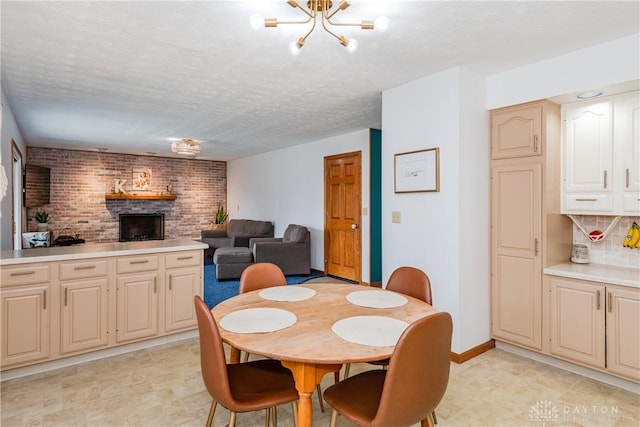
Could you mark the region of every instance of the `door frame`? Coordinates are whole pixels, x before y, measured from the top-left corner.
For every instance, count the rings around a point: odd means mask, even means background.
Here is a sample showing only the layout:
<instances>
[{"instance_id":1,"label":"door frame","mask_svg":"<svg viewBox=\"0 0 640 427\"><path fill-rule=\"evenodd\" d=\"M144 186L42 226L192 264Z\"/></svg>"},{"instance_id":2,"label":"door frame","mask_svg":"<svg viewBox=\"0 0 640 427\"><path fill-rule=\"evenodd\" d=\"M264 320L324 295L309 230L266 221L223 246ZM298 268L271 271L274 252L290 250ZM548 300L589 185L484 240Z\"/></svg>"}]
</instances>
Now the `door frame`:
<instances>
[{"instance_id":1,"label":"door frame","mask_svg":"<svg viewBox=\"0 0 640 427\"><path fill-rule=\"evenodd\" d=\"M12 235L13 249L16 250L22 249L22 237L24 211L22 202L23 198L23 171L24 163L22 153L12 137L11 142L11 184L12 204L11 213Z\"/></svg>"}]
</instances>

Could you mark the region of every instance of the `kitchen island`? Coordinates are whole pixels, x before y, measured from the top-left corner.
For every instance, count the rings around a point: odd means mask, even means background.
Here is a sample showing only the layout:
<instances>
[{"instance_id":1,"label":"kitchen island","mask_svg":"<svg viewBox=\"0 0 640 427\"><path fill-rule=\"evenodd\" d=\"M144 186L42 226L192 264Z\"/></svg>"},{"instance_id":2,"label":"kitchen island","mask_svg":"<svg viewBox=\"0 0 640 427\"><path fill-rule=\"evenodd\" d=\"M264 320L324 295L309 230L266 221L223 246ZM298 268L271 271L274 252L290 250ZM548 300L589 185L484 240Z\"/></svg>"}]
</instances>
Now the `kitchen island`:
<instances>
[{"instance_id":1,"label":"kitchen island","mask_svg":"<svg viewBox=\"0 0 640 427\"><path fill-rule=\"evenodd\" d=\"M186 335L192 335L197 326L192 298L203 293L203 257L206 244L187 239L89 244L0 252L0 296L2 312L0 368L4 379L23 368L58 361L57 367L160 343Z\"/></svg>"}]
</instances>

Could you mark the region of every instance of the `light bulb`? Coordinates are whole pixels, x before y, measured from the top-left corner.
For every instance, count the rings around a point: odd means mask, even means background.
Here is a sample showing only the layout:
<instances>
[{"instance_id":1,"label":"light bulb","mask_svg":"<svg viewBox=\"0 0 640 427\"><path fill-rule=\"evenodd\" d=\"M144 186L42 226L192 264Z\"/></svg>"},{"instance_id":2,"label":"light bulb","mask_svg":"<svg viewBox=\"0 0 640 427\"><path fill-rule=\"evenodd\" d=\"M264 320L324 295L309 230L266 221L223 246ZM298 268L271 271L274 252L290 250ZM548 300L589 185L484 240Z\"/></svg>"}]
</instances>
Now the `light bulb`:
<instances>
[{"instance_id":1,"label":"light bulb","mask_svg":"<svg viewBox=\"0 0 640 427\"><path fill-rule=\"evenodd\" d=\"M354 39L349 39L349 41L346 47L349 52L352 53L356 51L358 47L358 42Z\"/></svg>"},{"instance_id":2,"label":"light bulb","mask_svg":"<svg viewBox=\"0 0 640 427\"><path fill-rule=\"evenodd\" d=\"M256 14L252 14L250 17L250 24L251 26L254 30L258 30L264 27L264 20L260 15Z\"/></svg>"},{"instance_id":3,"label":"light bulb","mask_svg":"<svg viewBox=\"0 0 640 427\"><path fill-rule=\"evenodd\" d=\"M380 16L374 20L374 29L382 32L386 31L389 25L389 19L385 16Z\"/></svg>"},{"instance_id":4,"label":"light bulb","mask_svg":"<svg viewBox=\"0 0 640 427\"><path fill-rule=\"evenodd\" d=\"M294 56L299 54L301 50L302 46L299 42L300 41L294 41L289 44L289 52Z\"/></svg>"}]
</instances>

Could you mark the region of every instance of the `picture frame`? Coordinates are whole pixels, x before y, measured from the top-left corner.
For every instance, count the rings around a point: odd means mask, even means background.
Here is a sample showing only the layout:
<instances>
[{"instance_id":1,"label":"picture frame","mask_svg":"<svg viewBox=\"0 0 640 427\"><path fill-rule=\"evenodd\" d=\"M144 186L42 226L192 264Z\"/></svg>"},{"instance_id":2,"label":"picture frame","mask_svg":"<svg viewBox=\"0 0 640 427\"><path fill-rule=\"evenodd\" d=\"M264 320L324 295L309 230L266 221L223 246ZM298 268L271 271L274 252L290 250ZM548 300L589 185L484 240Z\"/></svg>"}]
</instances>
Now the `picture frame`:
<instances>
[{"instance_id":1,"label":"picture frame","mask_svg":"<svg viewBox=\"0 0 640 427\"><path fill-rule=\"evenodd\" d=\"M439 147L435 147L426 149L394 154L394 193L400 193L427 192L439 192Z\"/></svg>"},{"instance_id":2,"label":"picture frame","mask_svg":"<svg viewBox=\"0 0 640 427\"><path fill-rule=\"evenodd\" d=\"M133 169L132 182L132 191L149 191L151 188L151 184L152 172L150 168L137 168Z\"/></svg>"}]
</instances>

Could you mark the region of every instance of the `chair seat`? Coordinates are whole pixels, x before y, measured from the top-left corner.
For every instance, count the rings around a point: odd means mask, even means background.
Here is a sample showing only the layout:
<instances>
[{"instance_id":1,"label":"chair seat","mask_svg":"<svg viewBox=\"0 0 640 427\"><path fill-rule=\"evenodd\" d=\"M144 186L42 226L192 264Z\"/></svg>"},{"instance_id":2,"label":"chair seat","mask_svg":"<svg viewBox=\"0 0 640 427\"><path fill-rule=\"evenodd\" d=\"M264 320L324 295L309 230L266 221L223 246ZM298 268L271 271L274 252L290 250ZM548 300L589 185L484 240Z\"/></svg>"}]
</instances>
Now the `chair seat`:
<instances>
[{"instance_id":1,"label":"chair seat","mask_svg":"<svg viewBox=\"0 0 640 427\"><path fill-rule=\"evenodd\" d=\"M387 371L385 370L373 370L364 372L357 377L350 377L326 389L323 395L326 402L330 404L336 411L354 423L363 426L370 425L371 421L375 418L378 408ZM356 395L358 399L348 399Z\"/></svg>"},{"instance_id":2,"label":"chair seat","mask_svg":"<svg viewBox=\"0 0 640 427\"><path fill-rule=\"evenodd\" d=\"M230 389L234 400L234 405L228 409L237 412L245 412L288 403L298 398L291 372L282 366L278 360L265 359L239 364L231 364L227 365Z\"/></svg>"}]
</instances>

